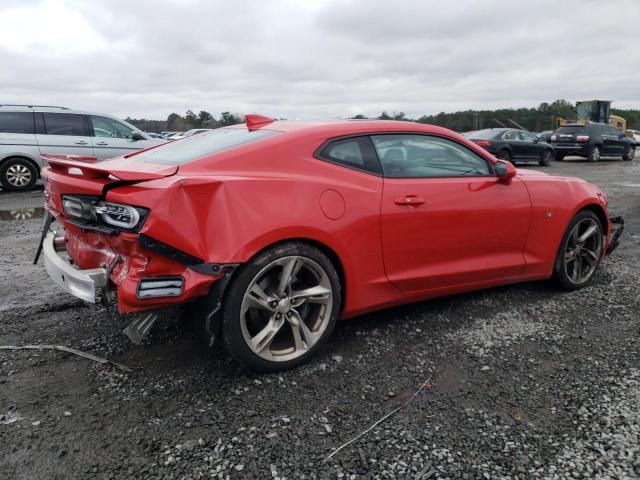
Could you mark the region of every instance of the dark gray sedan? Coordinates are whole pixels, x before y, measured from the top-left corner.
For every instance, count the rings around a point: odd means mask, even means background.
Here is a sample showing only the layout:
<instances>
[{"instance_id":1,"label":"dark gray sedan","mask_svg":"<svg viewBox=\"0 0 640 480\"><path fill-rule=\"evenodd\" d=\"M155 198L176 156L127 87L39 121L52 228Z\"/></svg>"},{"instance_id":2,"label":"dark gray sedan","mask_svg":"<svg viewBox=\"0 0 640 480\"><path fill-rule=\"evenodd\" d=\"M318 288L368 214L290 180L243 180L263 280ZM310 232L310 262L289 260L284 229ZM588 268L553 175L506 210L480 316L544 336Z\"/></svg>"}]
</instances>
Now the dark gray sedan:
<instances>
[{"instance_id":1,"label":"dark gray sedan","mask_svg":"<svg viewBox=\"0 0 640 480\"><path fill-rule=\"evenodd\" d=\"M488 151L498 158L514 163L517 161L536 162L543 166L549 165L553 156L553 147L527 131L517 129L503 128L494 128L476 131L471 133L468 138L475 143Z\"/></svg>"}]
</instances>

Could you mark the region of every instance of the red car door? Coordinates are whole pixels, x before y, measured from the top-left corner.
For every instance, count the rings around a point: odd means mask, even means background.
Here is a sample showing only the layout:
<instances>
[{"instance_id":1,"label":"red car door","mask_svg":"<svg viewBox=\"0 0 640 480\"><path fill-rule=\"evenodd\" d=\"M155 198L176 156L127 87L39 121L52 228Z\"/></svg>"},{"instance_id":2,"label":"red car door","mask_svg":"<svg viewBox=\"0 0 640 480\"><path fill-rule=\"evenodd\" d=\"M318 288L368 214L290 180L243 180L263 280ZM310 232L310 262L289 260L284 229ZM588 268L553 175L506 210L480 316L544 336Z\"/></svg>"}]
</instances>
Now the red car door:
<instances>
[{"instance_id":1,"label":"red car door","mask_svg":"<svg viewBox=\"0 0 640 480\"><path fill-rule=\"evenodd\" d=\"M497 179L489 162L465 146L454 141L435 136L408 134L388 134L372 136L385 175L381 211L382 246L386 273L391 282L403 291L422 291L483 282L516 276L523 271L525 264L523 253L530 221L531 203L525 185L515 177L508 185Z\"/></svg>"}]
</instances>

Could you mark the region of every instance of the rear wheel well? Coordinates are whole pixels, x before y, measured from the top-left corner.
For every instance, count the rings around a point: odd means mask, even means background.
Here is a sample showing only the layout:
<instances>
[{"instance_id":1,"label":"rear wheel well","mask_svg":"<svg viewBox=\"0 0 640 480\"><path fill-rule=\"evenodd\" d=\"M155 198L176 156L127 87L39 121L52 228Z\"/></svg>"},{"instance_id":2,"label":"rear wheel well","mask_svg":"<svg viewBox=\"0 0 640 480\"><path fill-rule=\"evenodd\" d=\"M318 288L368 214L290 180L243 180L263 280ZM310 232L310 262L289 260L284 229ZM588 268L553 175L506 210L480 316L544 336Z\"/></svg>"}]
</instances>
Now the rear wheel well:
<instances>
[{"instance_id":1,"label":"rear wheel well","mask_svg":"<svg viewBox=\"0 0 640 480\"><path fill-rule=\"evenodd\" d=\"M0 168L8 161L12 159L17 159L24 160L30 163L34 168L37 173L37 179L41 178L40 170L40 166L32 159L31 158L19 155L12 155L0 160Z\"/></svg>"},{"instance_id":2,"label":"rear wheel well","mask_svg":"<svg viewBox=\"0 0 640 480\"><path fill-rule=\"evenodd\" d=\"M346 297L346 287L344 266L336 252L325 244L321 242L307 238L295 238L295 237L278 241L268 245L257 251L245 263L249 262L256 256L264 251L286 243L296 242L294 243L304 243L317 248L328 257L334 267L335 268L341 283L341 309L344 309Z\"/></svg>"}]
</instances>

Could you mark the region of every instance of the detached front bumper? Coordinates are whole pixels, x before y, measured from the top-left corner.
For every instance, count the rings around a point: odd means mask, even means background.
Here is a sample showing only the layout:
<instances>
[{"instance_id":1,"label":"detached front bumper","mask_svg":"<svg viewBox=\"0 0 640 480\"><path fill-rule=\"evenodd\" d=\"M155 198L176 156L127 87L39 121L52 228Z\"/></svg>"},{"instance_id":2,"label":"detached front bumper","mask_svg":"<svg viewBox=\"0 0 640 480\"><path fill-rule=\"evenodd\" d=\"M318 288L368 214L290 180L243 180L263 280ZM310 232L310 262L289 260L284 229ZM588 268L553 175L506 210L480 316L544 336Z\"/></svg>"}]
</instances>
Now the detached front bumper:
<instances>
[{"instance_id":1,"label":"detached front bumper","mask_svg":"<svg viewBox=\"0 0 640 480\"><path fill-rule=\"evenodd\" d=\"M612 231L611 236L609 240L606 252L607 255L611 254L615 250L619 244L621 236L624 230L624 219L620 216L611 216L610 219Z\"/></svg>"},{"instance_id":2,"label":"detached front bumper","mask_svg":"<svg viewBox=\"0 0 640 480\"><path fill-rule=\"evenodd\" d=\"M108 279L107 270L104 268L96 268L81 270L74 267L68 259L62 256L66 254L66 244L63 237L56 237L54 232L48 232L45 237L43 244L44 264L47 272L53 281L69 293L76 297L88 302L95 303L99 300L102 290L106 287Z\"/></svg>"}]
</instances>

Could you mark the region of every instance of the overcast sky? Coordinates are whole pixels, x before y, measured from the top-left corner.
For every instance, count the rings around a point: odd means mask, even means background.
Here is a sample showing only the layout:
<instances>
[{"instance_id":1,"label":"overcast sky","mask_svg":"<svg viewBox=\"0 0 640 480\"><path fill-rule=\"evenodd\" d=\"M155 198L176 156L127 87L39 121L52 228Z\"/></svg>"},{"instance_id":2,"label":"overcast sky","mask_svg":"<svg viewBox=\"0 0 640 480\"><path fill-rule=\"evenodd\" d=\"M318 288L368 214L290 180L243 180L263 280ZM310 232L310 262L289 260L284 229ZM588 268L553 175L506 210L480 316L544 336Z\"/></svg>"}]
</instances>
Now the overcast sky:
<instances>
[{"instance_id":1,"label":"overcast sky","mask_svg":"<svg viewBox=\"0 0 640 480\"><path fill-rule=\"evenodd\" d=\"M0 0L0 103L32 103L60 105L118 115L162 119L172 112L196 111L254 113L291 118L345 117L357 114L378 115L382 110L404 112L409 116L470 109L535 106L544 101L601 98L614 100L614 108L640 108L640 0L482 0L394 0L219 0Z\"/></svg>"}]
</instances>

